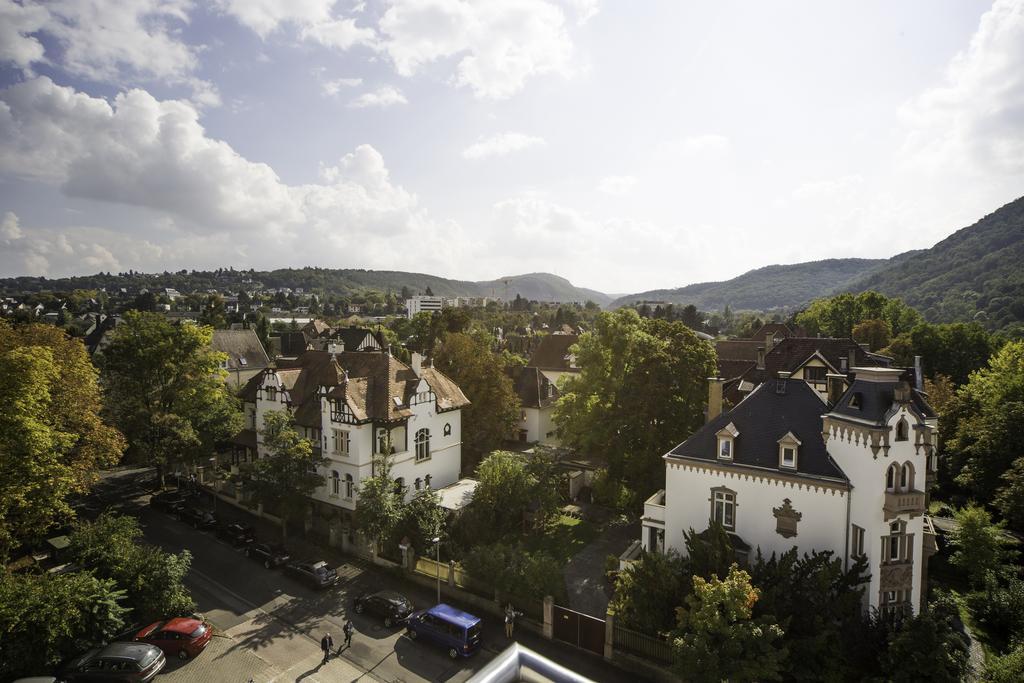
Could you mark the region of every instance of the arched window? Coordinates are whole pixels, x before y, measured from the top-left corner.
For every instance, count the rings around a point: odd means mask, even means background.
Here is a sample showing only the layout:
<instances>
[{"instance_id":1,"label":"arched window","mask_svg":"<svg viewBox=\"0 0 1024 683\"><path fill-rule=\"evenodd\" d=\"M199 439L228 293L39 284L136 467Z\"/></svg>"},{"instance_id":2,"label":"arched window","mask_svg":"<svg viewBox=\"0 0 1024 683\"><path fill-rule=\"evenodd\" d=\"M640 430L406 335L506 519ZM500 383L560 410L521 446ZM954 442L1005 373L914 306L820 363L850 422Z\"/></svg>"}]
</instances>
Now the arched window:
<instances>
[{"instance_id":1,"label":"arched window","mask_svg":"<svg viewBox=\"0 0 1024 683\"><path fill-rule=\"evenodd\" d=\"M340 474L336 471L331 471L331 496L338 496L340 493Z\"/></svg>"},{"instance_id":2,"label":"arched window","mask_svg":"<svg viewBox=\"0 0 1024 683\"><path fill-rule=\"evenodd\" d=\"M914 487L914 473L912 464L909 462L905 462L901 468L900 487L902 491L911 491Z\"/></svg>"},{"instance_id":3,"label":"arched window","mask_svg":"<svg viewBox=\"0 0 1024 683\"><path fill-rule=\"evenodd\" d=\"M908 441L909 427L907 422L902 416L896 426L896 434L895 441Z\"/></svg>"},{"instance_id":4,"label":"arched window","mask_svg":"<svg viewBox=\"0 0 1024 683\"><path fill-rule=\"evenodd\" d=\"M354 490L354 482L351 474L346 474L345 477L345 496L344 496L346 500L351 500L353 496Z\"/></svg>"},{"instance_id":5,"label":"arched window","mask_svg":"<svg viewBox=\"0 0 1024 683\"><path fill-rule=\"evenodd\" d=\"M416 432L415 439L415 461L420 462L430 458L430 434L428 428L422 428Z\"/></svg>"},{"instance_id":6,"label":"arched window","mask_svg":"<svg viewBox=\"0 0 1024 683\"><path fill-rule=\"evenodd\" d=\"M893 492L897 490L898 466L894 462L887 470L886 477L886 491Z\"/></svg>"}]
</instances>

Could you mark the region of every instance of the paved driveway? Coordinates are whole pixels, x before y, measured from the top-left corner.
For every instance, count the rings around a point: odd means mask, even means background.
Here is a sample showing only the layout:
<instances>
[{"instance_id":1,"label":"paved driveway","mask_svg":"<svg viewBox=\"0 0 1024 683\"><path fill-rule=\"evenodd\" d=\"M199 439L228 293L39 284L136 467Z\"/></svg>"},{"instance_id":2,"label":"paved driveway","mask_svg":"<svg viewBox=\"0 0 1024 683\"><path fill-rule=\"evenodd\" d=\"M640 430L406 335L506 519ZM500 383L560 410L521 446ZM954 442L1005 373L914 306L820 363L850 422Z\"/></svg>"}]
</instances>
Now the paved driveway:
<instances>
[{"instance_id":1,"label":"paved driveway","mask_svg":"<svg viewBox=\"0 0 1024 683\"><path fill-rule=\"evenodd\" d=\"M639 522L626 522L622 520L610 520L603 528L601 534L570 560L564 571L564 575L569 601L569 607L574 610L603 619L605 617L612 590L605 579L605 570L606 558L610 555L619 556L635 540L640 538L641 531Z\"/></svg>"}]
</instances>

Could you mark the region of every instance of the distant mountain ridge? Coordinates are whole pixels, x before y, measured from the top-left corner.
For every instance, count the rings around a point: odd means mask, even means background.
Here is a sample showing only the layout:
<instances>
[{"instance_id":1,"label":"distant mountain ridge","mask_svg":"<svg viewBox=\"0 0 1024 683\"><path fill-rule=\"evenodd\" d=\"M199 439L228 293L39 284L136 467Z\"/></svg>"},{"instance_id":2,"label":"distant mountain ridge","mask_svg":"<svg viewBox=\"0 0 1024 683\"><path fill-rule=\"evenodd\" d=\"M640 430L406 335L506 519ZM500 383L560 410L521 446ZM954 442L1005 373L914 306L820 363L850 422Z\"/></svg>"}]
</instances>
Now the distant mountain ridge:
<instances>
[{"instance_id":1,"label":"distant mountain ridge","mask_svg":"<svg viewBox=\"0 0 1024 683\"><path fill-rule=\"evenodd\" d=\"M0 279L0 291L7 292L86 289L130 287L175 288L183 292L213 289L244 289L243 280L260 283L264 288L302 288L307 291L321 290L329 294L345 296L366 289L399 293L406 286L414 295L429 291L438 296L495 297L513 299L518 295L526 299L547 302L584 302L591 300L604 307L612 298L595 290L576 287L568 279L548 273L531 273L478 282L449 279L424 273L355 269L306 268L259 271L251 270L182 271L161 273L103 274L52 279L41 277L23 277Z\"/></svg>"},{"instance_id":2,"label":"distant mountain ridge","mask_svg":"<svg viewBox=\"0 0 1024 683\"><path fill-rule=\"evenodd\" d=\"M723 310L727 305L733 310L758 310L789 309L803 304L815 298L837 291L887 265L889 259L849 259L831 259L788 265L772 265L753 270L727 281L697 283L674 289L651 290L618 298L609 305L614 308L632 304L642 300L664 301L678 306L692 304L702 311Z\"/></svg>"}]
</instances>

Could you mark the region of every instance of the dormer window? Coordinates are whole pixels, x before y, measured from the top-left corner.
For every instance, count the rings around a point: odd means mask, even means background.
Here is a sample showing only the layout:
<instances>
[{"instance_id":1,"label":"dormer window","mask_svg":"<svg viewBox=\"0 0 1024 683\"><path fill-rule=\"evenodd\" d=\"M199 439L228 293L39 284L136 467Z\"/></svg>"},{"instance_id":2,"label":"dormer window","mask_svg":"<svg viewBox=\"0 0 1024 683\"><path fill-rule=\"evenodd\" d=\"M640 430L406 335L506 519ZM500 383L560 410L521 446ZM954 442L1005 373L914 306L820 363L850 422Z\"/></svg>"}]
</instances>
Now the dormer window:
<instances>
[{"instance_id":1,"label":"dormer window","mask_svg":"<svg viewBox=\"0 0 1024 683\"><path fill-rule=\"evenodd\" d=\"M717 456L719 460L728 461L733 460L734 452L735 440L739 433L734 424L730 423L717 433L718 443L718 447Z\"/></svg>"},{"instance_id":2,"label":"dormer window","mask_svg":"<svg viewBox=\"0 0 1024 683\"><path fill-rule=\"evenodd\" d=\"M909 437L909 426L905 418L901 417L896 426L896 430L895 441L907 441Z\"/></svg>"},{"instance_id":3,"label":"dormer window","mask_svg":"<svg viewBox=\"0 0 1024 683\"><path fill-rule=\"evenodd\" d=\"M862 403L862 395L859 391L852 394L848 403L848 407L851 409L860 410Z\"/></svg>"},{"instance_id":4,"label":"dormer window","mask_svg":"<svg viewBox=\"0 0 1024 683\"><path fill-rule=\"evenodd\" d=\"M798 460L799 448L802 443L792 432L787 432L783 437L778 440L779 450L779 465L780 469L796 470L798 465Z\"/></svg>"},{"instance_id":5,"label":"dormer window","mask_svg":"<svg viewBox=\"0 0 1024 683\"><path fill-rule=\"evenodd\" d=\"M268 401L277 401L277 391L276 387L267 387L266 392L266 396Z\"/></svg>"}]
</instances>

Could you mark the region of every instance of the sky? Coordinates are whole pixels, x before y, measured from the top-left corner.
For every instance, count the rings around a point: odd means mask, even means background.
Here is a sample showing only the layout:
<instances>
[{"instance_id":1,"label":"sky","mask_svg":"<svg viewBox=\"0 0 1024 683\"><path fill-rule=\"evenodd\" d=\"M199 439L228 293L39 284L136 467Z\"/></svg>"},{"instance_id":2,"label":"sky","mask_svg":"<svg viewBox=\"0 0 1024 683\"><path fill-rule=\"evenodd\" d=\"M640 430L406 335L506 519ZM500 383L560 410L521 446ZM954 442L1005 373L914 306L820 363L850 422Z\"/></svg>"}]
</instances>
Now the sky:
<instances>
[{"instance_id":1,"label":"sky","mask_svg":"<svg viewBox=\"0 0 1024 683\"><path fill-rule=\"evenodd\" d=\"M624 293L726 279L764 265L846 257L886 258L910 249L926 248L1024 193L1024 0L973 0L707 2L573 0L0 0L0 276L218 268L330 267L406 270L474 281L543 270L603 292Z\"/></svg>"}]
</instances>

